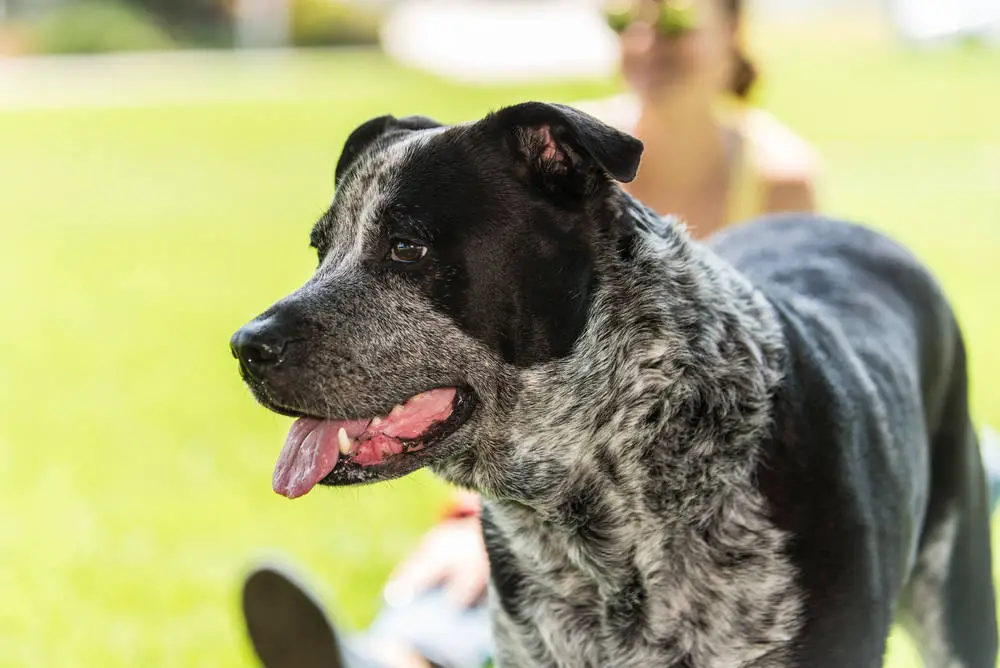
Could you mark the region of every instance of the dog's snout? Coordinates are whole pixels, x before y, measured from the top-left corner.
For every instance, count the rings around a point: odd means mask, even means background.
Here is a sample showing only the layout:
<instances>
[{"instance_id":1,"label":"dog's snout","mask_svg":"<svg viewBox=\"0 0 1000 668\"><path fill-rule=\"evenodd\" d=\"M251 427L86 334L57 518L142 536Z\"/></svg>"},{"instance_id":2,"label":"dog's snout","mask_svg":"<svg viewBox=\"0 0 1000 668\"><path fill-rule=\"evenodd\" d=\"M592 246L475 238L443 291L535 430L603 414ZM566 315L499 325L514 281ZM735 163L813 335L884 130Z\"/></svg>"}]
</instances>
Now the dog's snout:
<instances>
[{"instance_id":1,"label":"dog's snout","mask_svg":"<svg viewBox=\"0 0 1000 668\"><path fill-rule=\"evenodd\" d=\"M246 372L260 380L269 370L280 362L284 353L288 340L282 329L273 317L255 320L244 326L233 335L230 341L230 345L233 356L239 360Z\"/></svg>"}]
</instances>

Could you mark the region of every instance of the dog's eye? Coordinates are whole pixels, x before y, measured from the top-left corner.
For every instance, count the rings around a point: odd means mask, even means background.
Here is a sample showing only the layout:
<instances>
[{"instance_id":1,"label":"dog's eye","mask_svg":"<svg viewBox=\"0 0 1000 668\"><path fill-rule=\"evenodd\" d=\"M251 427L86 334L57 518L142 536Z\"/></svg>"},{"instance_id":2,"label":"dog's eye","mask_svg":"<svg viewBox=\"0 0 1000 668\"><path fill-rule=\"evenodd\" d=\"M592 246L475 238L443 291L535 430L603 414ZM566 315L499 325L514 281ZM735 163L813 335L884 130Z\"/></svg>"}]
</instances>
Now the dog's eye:
<instances>
[{"instance_id":1,"label":"dog's eye","mask_svg":"<svg viewBox=\"0 0 1000 668\"><path fill-rule=\"evenodd\" d=\"M399 239L392 241L391 259L396 262L409 264L417 262L422 259L427 253L427 247L414 243Z\"/></svg>"}]
</instances>

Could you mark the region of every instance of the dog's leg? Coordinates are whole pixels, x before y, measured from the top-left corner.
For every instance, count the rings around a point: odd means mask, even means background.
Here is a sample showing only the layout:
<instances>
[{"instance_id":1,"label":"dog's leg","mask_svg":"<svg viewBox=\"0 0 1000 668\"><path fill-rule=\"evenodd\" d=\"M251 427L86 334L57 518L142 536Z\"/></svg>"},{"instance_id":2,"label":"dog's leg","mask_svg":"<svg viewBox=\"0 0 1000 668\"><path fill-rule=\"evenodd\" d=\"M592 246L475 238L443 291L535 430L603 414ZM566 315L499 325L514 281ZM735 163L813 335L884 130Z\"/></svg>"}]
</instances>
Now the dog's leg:
<instances>
[{"instance_id":1,"label":"dog's leg","mask_svg":"<svg viewBox=\"0 0 1000 668\"><path fill-rule=\"evenodd\" d=\"M903 615L928 668L995 668L997 653L997 623L993 585L990 537L990 501L976 435L969 417L964 355L960 355L957 371L938 431L932 438L932 489L917 562L910 580Z\"/></svg>"},{"instance_id":2,"label":"dog's leg","mask_svg":"<svg viewBox=\"0 0 1000 668\"><path fill-rule=\"evenodd\" d=\"M954 543L942 595L944 630L953 655L964 668L994 668L996 664L997 646L997 623L993 585L990 534L990 504L975 432L967 417L964 425L965 437L951 444L964 453L963 470L965 480L955 514Z\"/></svg>"}]
</instances>

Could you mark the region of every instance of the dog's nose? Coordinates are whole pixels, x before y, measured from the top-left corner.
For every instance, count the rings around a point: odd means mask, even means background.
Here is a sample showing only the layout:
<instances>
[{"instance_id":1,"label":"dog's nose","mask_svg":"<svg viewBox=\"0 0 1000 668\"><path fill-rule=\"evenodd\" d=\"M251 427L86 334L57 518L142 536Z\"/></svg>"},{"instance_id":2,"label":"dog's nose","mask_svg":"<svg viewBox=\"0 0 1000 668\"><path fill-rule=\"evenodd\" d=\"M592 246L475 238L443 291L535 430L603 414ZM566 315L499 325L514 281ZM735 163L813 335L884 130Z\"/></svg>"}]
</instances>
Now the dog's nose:
<instances>
[{"instance_id":1,"label":"dog's nose","mask_svg":"<svg viewBox=\"0 0 1000 668\"><path fill-rule=\"evenodd\" d=\"M230 345L233 356L238 359L246 371L251 375L260 379L273 367L281 361L288 340L279 330L270 317L262 320L256 320L244 326L233 335L230 341Z\"/></svg>"}]
</instances>

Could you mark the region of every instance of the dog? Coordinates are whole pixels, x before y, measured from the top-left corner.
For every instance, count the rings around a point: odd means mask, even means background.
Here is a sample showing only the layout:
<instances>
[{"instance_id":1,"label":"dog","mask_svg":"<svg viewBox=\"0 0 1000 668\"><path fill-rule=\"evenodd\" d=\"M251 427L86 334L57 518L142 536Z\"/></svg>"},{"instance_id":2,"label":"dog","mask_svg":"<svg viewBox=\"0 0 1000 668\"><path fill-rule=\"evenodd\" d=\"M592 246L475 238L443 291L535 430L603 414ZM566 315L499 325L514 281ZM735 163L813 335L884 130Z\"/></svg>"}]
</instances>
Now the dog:
<instances>
[{"instance_id":1,"label":"dog","mask_svg":"<svg viewBox=\"0 0 1000 668\"><path fill-rule=\"evenodd\" d=\"M887 237L851 222L788 214L765 217L731 228L706 245L692 240L679 220L658 216L619 188L637 174L642 142L568 106L526 101L472 122L446 126L422 116L372 118L350 133L337 164L333 203L311 231L319 268L305 284L241 328L230 341L245 381L260 404L296 419L274 471L274 490L293 499L318 485L343 486L388 480L422 468L485 497L481 520L490 559L492 623L499 666L731 668L860 668L881 665L893 621L907 624L928 667L993 668L997 650L987 487L969 411L966 358L961 331L938 283L913 255Z\"/></svg>"}]
</instances>

